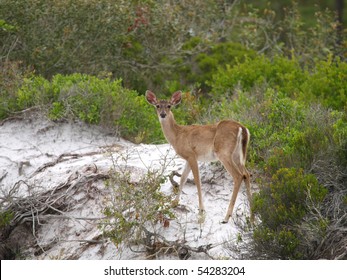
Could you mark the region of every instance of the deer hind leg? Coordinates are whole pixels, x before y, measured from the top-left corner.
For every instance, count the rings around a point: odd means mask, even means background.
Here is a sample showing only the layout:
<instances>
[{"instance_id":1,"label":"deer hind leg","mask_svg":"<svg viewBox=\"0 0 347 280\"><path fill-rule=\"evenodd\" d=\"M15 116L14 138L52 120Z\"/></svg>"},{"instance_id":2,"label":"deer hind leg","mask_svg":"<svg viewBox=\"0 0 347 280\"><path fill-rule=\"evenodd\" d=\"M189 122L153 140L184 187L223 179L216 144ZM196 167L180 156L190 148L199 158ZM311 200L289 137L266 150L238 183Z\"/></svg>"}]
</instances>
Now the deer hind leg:
<instances>
[{"instance_id":1,"label":"deer hind leg","mask_svg":"<svg viewBox=\"0 0 347 280\"><path fill-rule=\"evenodd\" d=\"M177 206L179 203L180 197L184 184L185 184L190 171L191 171L190 165L189 164L187 160L183 171L183 172L181 176L179 187L179 188L178 192L174 201L174 206Z\"/></svg>"},{"instance_id":2,"label":"deer hind leg","mask_svg":"<svg viewBox=\"0 0 347 280\"><path fill-rule=\"evenodd\" d=\"M222 223L227 223L232 214L235 204L240 187L243 180L243 174L239 168L235 164L231 159L231 157L222 157L224 156L220 157L219 158L225 168L228 172L233 178L234 182L234 186L232 194L226 215Z\"/></svg>"},{"instance_id":3,"label":"deer hind leg","mask_svg":"<svg viewBox=\"0 0 347 280\"><path fill-rule=\"evenodd\" d=\"M226 169L233 178L234 182L234 187L232 195L226 215L222 223L227 223L232 214L238 193L243 180L245 182L247 198L249 202L250 212L250 222L253 223L254 221L254 214L252 210L252 200L250 180L250 175L248 171L243 164L234 157L233 160L226 157L221 159L222 163Z\"/></svg>"},{"instance_id":4,"label":"deer hind leg","mask_svg":"<svg viewBox=\"0 0 347 280\"><path fill-rule=\"evenodd\" d=\"M252 210L252 198L250 182L250 175L246 168L244 168L244 173L243 177L245 182L247 198L248 198L250 210L250 222L253 223L254 223L254 214Z\"/></svg>"}]
</instances>

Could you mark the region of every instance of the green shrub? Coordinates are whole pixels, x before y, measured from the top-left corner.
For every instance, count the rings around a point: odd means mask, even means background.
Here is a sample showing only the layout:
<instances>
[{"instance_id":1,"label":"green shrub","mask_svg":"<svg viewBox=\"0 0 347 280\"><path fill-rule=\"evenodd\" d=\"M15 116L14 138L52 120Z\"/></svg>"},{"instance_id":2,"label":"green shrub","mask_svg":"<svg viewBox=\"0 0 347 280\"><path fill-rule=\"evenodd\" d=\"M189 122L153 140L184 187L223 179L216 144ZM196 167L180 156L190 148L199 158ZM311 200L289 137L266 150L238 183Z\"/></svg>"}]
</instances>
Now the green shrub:
<instances>
[{"instance_id":1,"label":"green shrub","mask_svg":"<svg viewBox=\"0 0 347 280\"><path fill-rule=\"evenodd\" d=\"M17 90L12 92L10 97L5 95L1 97L3 104L0 109L9 111L9 107L4 107L10 103L14 111L24 109L35 106L41 108L52 120L71 119L78 119L91 124L98 124L113 129L117 129L122 137L138 143L143 142L151 143L156 142L162 142L164 138L157 115L152 107L146 101L144 96L139 94L135 91L124 88L121 80L112 80L108 77L99 77L83 74L63 75L59 74L52 77L51 82L41 76L33 76L24 78L21 85ZM180 124L193 123L198 118L202 111L198 99L190 93L184 95L184 102L177 110L175 114L177 120Z\"/></svg>"},{"instance_id":2,"label":"green shrub","mask_svg":"<svg viewBox=\"0 0 347 280\"><path fill-rule=\"evenodd\" d=\"M271 257L278 257L284 259L299 259L307 257L306 253L300 246L306 238L297 228L297 225L301 224L304 217L310 214L310 205L316 206L322 203L327 194L327 189L320 185L316 177L311 174L304 174L303 170L293 168L289 169L285 168L277 171L271 179L269 185L262 188L259 193L255 194L254 201L254 211L259 214L262 222L254 231L254 241L258 244L269 248L268 251Z\"/></svg>"},{"instance_id":3,"label":"green shrub","mask_svg":"<svg viewBox=\"0 0 347 280\"><path fill-rule=\"evenodd\" d=\"M315 63L312 69L308 70L301 67L298 60L294 57L290 59L281 56L277 56L272 59L262 56L258 56L253 59L247 59L245 62L230 66L225 69L219 69L218 73L214 75L214 78L211 84L213 92L216 96L220 96L224 94L232 94L235 87L239 86L244 90L249 90L253 88L265 85L283 93L292 98L298 98L305 102L318 101L329 107L336 109L341 109L347 104L347 87L346 83L347 75L347 63L343 62L338 59L334 60L330 56L325 60L320 60Z\"/></svg>"},{"instance_id":4,"label":"green shrub","mask_svg":"<svg viewBox=\"0 0 347 280\"><path fill-rule=\"evenodd\" d=\"M149 0L145 1L77 0L72 3L68 0L53 1L49 0L1 0L0 5L0 26L1 58L22 61L25 65L34 67L36 72L46 78L50 78L58 73L69 74L77 72L96 75L103 71L110 72L117 78L122 78L125 86L143 92L148 88L155 91L166 90L166 80L176 81L188 88L198 83L206 92L210 89L206 83L218 68L228 64L233 65L237 60L243 61L245 56L253 57L258 53L265 53L270 57L281 55L290 56L295 55L300 62L313 63L315 59L322 59L328 54L342 54L341 47L336 42L344 42L343 31L339 39L333 12L317 12L309 30L304 24L305 19L300 15L297 4L287 9L282 20L277 18L275 12L267 8L263 10L255 9L250 5L240 5L226 0L222 5L217 1L212 0L188 1ZM198 11L204 11L203 18Z\"/></svg>"},{"instance_id":5,"label":"green shrub","mask_svg":"<svg viewBox=\"0 0 347 280\"><path fill-rule=\"evenodd\" d=\"M49 105L50 102L54 102L55 100L52 96L51 91L51 87L49 81L44 78L40 76L35 76L24 79L23 84L20 88L17 93L18 97L17 96L17 101L20 108L27 108L37 106Z\"/></svg>"},{"instance_id":6,"label":"green shrub","mask_svg":"<svg viewBox=\"0 0 347 280\"><path fill-rule=\"evenodd\" d=\"M169 220L174 218L171 203L171 197L164 194L160 189L164 179L159 172L148 171L144 176L137 181L132 183L129 171L124 170L119 172L113 172L108 184L111 190L111 196L108 200L104 212L106 219L100 226L105 236L109 237L117 246L122 243L129 245L145 245L149 251L151 246L155 246L156 240L155 240L158 228L169 226Z\"/></svg>"},{"instance_id":7,"label":"green shrub","mask_svg":"<svg viewBox=\"0 0 347 280\"><path fill-rule=\"evenodd\" d=\"M122 80L112 80L108 77L104 78L82 74L74 74L72 75L56 75L49 81L40 76L25 79L23 84L18 91L17 102L20 108L26 108L34 106L38 106L45 110L50 118L54 120L74 118L79 119L87 123L100 125L111 128L116 128L120 131L121 136L133 141L139 142L146 141L144 142L163 141L163 136L155 113L145 100L144 96L139 95L134 91L126 89L121 85Z\"/></svg>"},{"instance_id":8,"label":"green shrub","mask_svg":"<svg viewBox=\"0 0 347 280\"><path fill-rule=\"evenodd\" d=\"M30 71L23 69L22 65L18 62L5 61L2 65L1 63L0 72L0 120L1 120L7 117L21 109L17 101L17 93L22 84L24 79L30 75Z\"/></svg>"},{"instance_id":9,"label":"green shrub","mask_svg":"<svg viewBox=\"0 0 347 280\"><path fill-rule=\"evenodd\" d=\"M342 109L347 106L347 82L346 84L347 76L347 63L339 60L340 59L333 59L332 56L328 56L327 60L320 60L315 63L315 68L311 72L311 74L307 76L307 80L303 83L301 87L302 95L310 95L310 94L320 101L321 101L323 105L336 109Z\"/></svg>"},{"instance_id":10,"label":"green shrub","mask_svg":"<svg viewBox=\"0 0 347 280\"><path fill-rule=\"evenodd\" d=\"M263 225L273 230L286 225L292 225L300 221L307 212L308 208L306 202L309 191L310 197L315 204L321 203L327 193L327 190L319 184L315 176L311 174L304 174L303 169L289 168L281 168L272 177L268 187L264 186L255 196L254 201L254 210L260 214Z\"/></svg>"},{"instance_id":11,"label":"green shrub","mask_svg":"<svg viewBox=\"0 0 347 280\"><path fill-rule=\"evenodd\" d=\"M256 122L251 125L251 130L254 131L254 140L256 148L259 153L264 160L264 169L267 173L272 174L278 169L288 167L304 168L311 171L315 155L326 149L328 145L333 143L332 139L328 136L332 133L332 126L333 121L329 116L328 112L314 106L307 105L302 102L291 99L282 94L276 93L269 89L262 104L258 104L259 111L257 113L264 117L264 121L260 122ZM315 111L319 112L324 111L323 116Z\"/></svg>"},{"instance_id":12,"label":"green shrub","mask_svg":"<svg viewBox=\"0 0 347 280\"><path fill-rule=\"evenodd\" d=\"M268 58L263 55L260 55L254 58L249 58L244 62L239 62L235 65L228 66L226 70L220 69L214 76L212 87L215 94L220 95L224 93L225 89L229 89L228 94L235 86L239 85L243 90L249 90L255 86L259 86L266 83L270 87L285 92L290 96L294 95L295 91L296 90L300 89L300 84L305 80L307 73L301 69L299 62L295 59L289 59L282 56L277 56L272 59Z\"/></svg>"},{"instance_id":13,"label":"green shrub","mask_svg":"<svg viewBox=\"0 0 347 280\"><path fill-rule=\"evenodd\" d=\"M152 107L147 102L144 96L140 95L127 100L124 105L124 110L122 114L116 123L120 126L121 131L121 135L130 139L138 143L142 142L153 143L153 142L158 143L162 142L164 138L158 119L157 115Z\"/></svg>"},{"instance_id":14,"label":"green shrub","mask_svg":"<svg viewBox=\"0 0 347 280\"><path fill-rule=\"evenodd\" d=\"M11 222L14 217L14 213L9 211L1 211L0 214L0 230L7 226L9 226Z\"/></svg>"},{"instance_id":15,"label":"green shrub","mask_svg":"<svg viewBox=\"0 0 347 280\"><path fill-rule=\"evenodd\" d=\"M224 69L228 65L233 65L242 62L247 58L255 58L255 51L247 49L240 44L231 42L217 42L219 43L205 42L199 38L193 37L184 44L182 48L187 51L188 55L185 57L183 62L184 66L180 69L177 69L181 76L176 80L180 80L183 85L191 85L198 84L202 90L207 91L210 89L209 84L212 79L213 75L219 68ZM193 52L191 51L197 48L199 50ZM193 55L189 54L192 52Z\"/></svg>"},{"instance_id":16,"label":"green shrub","mask_svg":"<svg viewBox=\"0 0 347 280\"><path fill-rule=\"evenodd\" d=\"M23 61L27 65L33 66L38 74L49 79L58 73L65 74L71 74L76 72L96 75L103 71L111 72L117 78L122 78L125 86L143 93L149 86L151 90L162 89L166 79L180 68L175 62L185 60L187 52L181 47L193 36L189 34L193 28L195 35L216 43L218 36L209 36L206 32L207 28L217 29L210 24L224 14L219 4L212 0L189 2L152 1L122 1L105 0L101 1L91 0L87 1L81 0L72 2L68 0L53 1L31 0L20 0L16 1L2 0L0 4L0 19L4 19L4 23L0 22L0 27L8 29L13 26L12 32L0 33L0 41L4 43L1 56ZM203 18L196 10L205 10Z\"/></svg>"},{"instance_id":17,"label":"green shrub","mask_svg":"<svg viewBox=\"0 0 347 280\"><path fill-rule=\"evenodd\" d=\"M256 245L256 251L264 253L268 250L268 255L264 258L269 259L303 259L303 253L299 250L300 241L300 237L296 236L294 232L289 229L284 228L277 231L264 227L258 227L253 234L253 238ZM265 257L262 255L260 255L260 259Z\"/></svg>"}]
</instances>

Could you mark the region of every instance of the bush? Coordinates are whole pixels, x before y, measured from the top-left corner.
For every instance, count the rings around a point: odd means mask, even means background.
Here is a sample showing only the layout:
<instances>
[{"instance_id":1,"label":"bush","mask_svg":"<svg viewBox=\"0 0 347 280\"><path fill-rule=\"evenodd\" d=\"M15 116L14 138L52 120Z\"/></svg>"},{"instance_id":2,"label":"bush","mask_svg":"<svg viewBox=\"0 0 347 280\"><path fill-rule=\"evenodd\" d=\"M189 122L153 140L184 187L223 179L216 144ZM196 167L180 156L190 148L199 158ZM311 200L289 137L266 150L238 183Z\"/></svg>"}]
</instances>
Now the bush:
<instances>
[{"instance_id":1,"label":"bush","mask_svg":"<svg viewBox=\"0 0 347 280\"><path fill-rule=\"evenodd\" d=\"M253 58L256 56L255 51L247 49L240 44L231 42L221 42L215 43L206 41L204 42L201 38L193 37L184 44L182 48L188 54L179 62L185 66L177 68L178 77L174 79L181 82L181 86L197 85L202 90L207 93L210 89L209 85L213 75L219 68L224 69L228 65L233 65L242 62L247 58Z\"/></svg>"},{"instance_id":2,"label":"bush","mask_svg":"<svg viewBox=\"0 0 347 280\"><path fill-rule=\"evenodd\" d=\"M11 222L14 217L14 213L10 211L1 211L0 214L0 231L4 229L5 227L9 226Z\"/></svg>"},{"instance_id":3,"label":"bush","mask_svg":"<svg viewBox=\"0 0 347 280\"><path fill-rule=\"evenodd\" d=\"M206 1L183 2L157 1L150 0L144 1L114 1L110 0L98 1L94 0L86 1L79 0L72 3L68 0L53 1L31 0L20 0L16 2L5 0L0 2L0 19L4 19L6 26L13 26L12 32L0 33L0 40L3 44L1 57L9 56L12 60L21 60L27 65L33 66L37 73L46 78L50 78L56 74L71 74L77 72L96 75L103 71L111 72L115 78L122 78L125 86L143 92L148 88L154 90L163 88L163 81L178 69L172 62L179 60L186 55L186 51L181 48L185 41L192 37L191 33L214 42L218 36L209 36L206 32L207 28L217 29L212 22L222 14L219 4L212 0ZM203 18L196 10L205 10Z\"/></svg>"},{"instance_id":4,"label":"bush","mask_svg":"<svg viewBox=\"0 0 347 280\"><path fill-rule=\"evenodd\" d=\"M215 93L215 101L207 111L206 119L216 119L231 118L240 121L250 129L251 141L248 160L257 174L256 178L260 191L254 198L254 208L261 222L256 225L247 249L250 253L249 258L289 259L332 258L346 258L346 253L339 249L344 244L337 236L345 235L340 225L345 223L346 204L343 202L347 192L346 185L346 142L347 120L345 111L335 111L312 102L308 102L305 95L298 90L296 95L285 92L286 88L296 89L299 84L289 79L289 84L278 75L279 80L274 85L271 79L262 80L271 70L253 79L261 82L229 86L224 81ZM301 85L311 82L311 75L301 78ZM257 73L256 64L244 69L254 73ZM224 73L225 81L232 80L231 75ZM222 97L223 89L231 94ZM335 77L330 80L336 80L338 85L339 78ZM246 71L242 74L246 82ZM325 240L328 235L331 241Z\"/></svg>"},{"instance_id":5,"label":"bush","mask_svg":"<svg viewBox=\"0 0 347 280\"><path fill-rule=\"evenodd\" d=\"M318 204L322 202L327 193L327 189L320 185L316 177L311 174L304 174L303 169L289 168L281 168L272 177L268 187L266 185L254 196L254 210L260 214L263 226L273 230L300 222L301 220L308 211L306 202L307 202L308 193L310 193L310 198L314 204Z\"/></svg>"},{"instance_id":6,"label":"bush","mask_svg":"<svg viewBox=\"0 0 347 280\"><path fill-rule=\"evenodd\" d=\"M347 207L340 201L343 195L335 193L328 193L327 189L319 184L316 178L312 174L305 175L302 170L292 169L280 169L273 177L269 186L263 189L255 195L254 204L254 208L260 215L262 223L255 228L253 235L253 245L256 251L255 255L272 259L276 258L287 259L311 259L324 258L333 259L346 257L346 253L340 248L344 243L339 237L343 233L340 228L342 224L346 221L341 213L336 217L331 216L331 209L339 209L336 214ZM335 202L331 201L333 197Z\"/></svg>"},{"instance_id":7,"label":"bush","mask_svg":"<svg viewBox=\"0 0 347 280\"><path fill-rule=\"evenodd\" d=\"M258 258L264 258L264 256L260 253L267 254L264 252L268 251L268 253L265 257L267 259L303 259L303 255L298 248L300 244L300 237L296 235L293 231L284 228L277 231L272 230L268 228L258 227L254 232L253 236L255 244L256 251L259 255Z\"/></svg>"},{"instance_id":8,"label":"bush","mask_svg":"<svg viewBox=\"0 0 347 280\"><path fill-rule=\"evenodd\" d=\"M17 101L17 90L21 87L24 78L30 76L30 71L23 69L22 65L18 62L13 62L7 61L1 65L0 70L0 120L5 118L9 116L17 111L21 109Z\"/></svg>"},{"instance_id":9,"label":"bush","mask_svg":"<svg viewBox=\"0 0 347 280\"><path fill-rule=\"evenodd\" d=\"M144 142L151 143L155 142L157 143L162 142L164 138L157 115L152 107L146 101L145 97L132 90L127 89L122 86L122 80L112 80L106 75L99 77L83 74L63 75L59 74L52 77L51 81L39 76L30 75L24 78L21 76L17 87L12 88L9 94L4 94L0 99L0 110L2 118L6 117L12 112L32 107L39 107L51 120L78 119L90 124L97 124L118 131L122 137L137 143ZM184 102L177 110L175 114L178 122L182 124L191 123L195 122L203 112L199 101L196 96L188 92L184 94Z\"/></svg>"},{"instance_id":10,"label":"bush","mask_svg":"<svg viewBox=\"0 0 347 280\"><path fill-rule=\"evenodd\" d=\"M304 81L307 74L301 68L297 60L293 59L288 59L282 56L277 56L271 60L263 55L260 55L252 59L248 58L245 62L238 62L236 65L228 66L226 71L221 69L214 75L213 86L213 92L219 95L223 94L225 89L229 88L229 94L231 89L238 85L244 90L248 90L258 85L266 84L270 87L273 87L278 90L288 93L289 96L293 94L295 89L300 89L300 84Z\"/></svg>"},{"instance_id":11,"label":"bush","mask_svg":"<svg viewBox=\"0 0 347 280\"><path fill-rule=\"evenodd\" d=\"M320 60L316 62L311 70L303 69L296 58L289 59L282 56L278 56L271 59L264 56L259 56L253 59L248 59L242 63L238 63L233 66L228 66L226 70L220 69L211 83L213 92L216 96L220 96L226 93L231 95L233 90L236 86L240 86L244 90L248 90L265 85L283 93L292 98L298 98L306 102L318 101L329 107L336 109L343 109L347 102L347 87L345 81L347 78L347 63L343 62L338 59L334 61L330 56L325 60Z\"/></svg>"},{"instance_id":12,"label":"bush","mask_svg":"<svg viewBox=\"0 0 347 280\"><path fill-rule=\"evenodd\" d=\"M159 230L164 227L168 227L170 223L169 220L174 218L171 202L172 198L161 191L161 185L165 179L162 175L162 170L153 171L149 170L140 179L132 180L130 172L126 170L126 168L118 166L118 159L115 159L115 168L119 171L113 171L110 179L108 185L111 191L111 195L107 202L104 212L106 219L100 226L103 233L113 241L117 247L122 243L131 247L135 245L144 246L147 251L155 248L157 240L156 239ZM126 161L126 155L121 159Z\"/></svg>"},{"instance_id":13,"label":"bush","mask_svg":"<svg viewBox=\"0 0 347 280\"><path fill-rule=\"evenodd\" d=\"M340 109L346 108L347 100L347 86L346 82L347 78L347 63L342 61L338 58L334 60L332 56L328 56L326 60L320 60L315 63L315 68L311 72L306 81L302 84L301 89L302 94L310 96L311 95L320 101L324 105L336 109Z\"/></svg>"},{"instance_id":14,"label":"bush","mask_svg":"<svg viewBox=\"0 0 347 280\"><path fill-rule=\"evenodd\" d=\"M232 34L236 40L249 47L267 55L269 57L273 57L279 55L283 55L287 57L294 55L299 58L302 63L309 65L317 59L324 59L328 53L332 53L338 56L346 56L345 46L342 42L346 42L346 38L344 32L339 32L340 28L336 18L335 12L327 9L322 9L322 5L312 5L308 10L305 3L298 4L294 1L288 1L292 4L280 2L281 4L277 3L262 5L263 9L258 9L251 5L245 8L243 12L236 17L231 15L226 19L234 26ZM277 7L277 12L271 9L271 7ZM253 3L256 6L260 3Z\"/></svg>"},{"instance_id":15,"label":"bush","mask_svg":"<svg viewBox=\"0 0 347 280\"><path fill-rule=\"evenodd\" d=\"M96 75L104 71L112 73L114 78L121 78L126 87L143 92L149 88L155 91L165 91L167 79L189 87L199 83L204 90L209 89L204 82L211 80L211 75L218 67L233 64L238 59L242 61L245 55L252 57L258 52L272 57L277 55L296 56L301 63L311 63L333 53L343 56L342 46L345 39L340 37L341 46L337 45L338 26L332 13L327 11L318 11L310 28L306 27L296 5L286 10L284 19L276 19L275 12L269 9L257 10L250 5L239 5L239 2L204 0L178 2L165 0L156 1L150 0L143 1L77 0L72 3L68 0L51 1L31 0L2 0L0 4L0 57L23 62L27 66L34 67L36 72L46 78L50 78L56 74L71 74L77 72ZM203 18L199 11L204 11Z\"/></svg>"},{"instance_id":16,"label":"bush","mask_svg":"<svg viewBox=\"0 0 347 280\"><path fill-rule=\"evenodd\" d=\"M158 124L157 117L153 110L146 102L144 96L140 96L134 91L126 89L121 85L122 80L115 80L113 81L109 78L100 78L90 75L75 74L71 75L55 75L51 82L40 76L25 79L22 87L18 90L17 103L20 108L27 108L33 106L38 106L45 110L50 118L54 120L67 119L79 119L87 123L94 124L98 124L112 129L117 128L120 132L122 136L132 141L141 142L161 141L163 138L161 130Z\"/></svg>"}]
</instances>

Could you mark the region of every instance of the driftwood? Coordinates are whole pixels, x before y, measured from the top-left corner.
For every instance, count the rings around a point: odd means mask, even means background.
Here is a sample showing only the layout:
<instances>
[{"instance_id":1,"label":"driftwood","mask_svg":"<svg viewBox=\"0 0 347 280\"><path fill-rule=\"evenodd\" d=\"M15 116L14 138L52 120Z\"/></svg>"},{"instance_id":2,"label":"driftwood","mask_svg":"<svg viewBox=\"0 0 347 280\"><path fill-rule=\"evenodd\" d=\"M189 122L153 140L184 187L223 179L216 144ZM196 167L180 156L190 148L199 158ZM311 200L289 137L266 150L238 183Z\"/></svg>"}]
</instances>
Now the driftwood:
<instances>
[{"instance_id":1,"label":"driftwood","mask_svg":"<svg viewBox=\"0 0 347 280\"><path fill-rule=\"evenodd\" d=\"M155 259L163 255L173 254L177 256L180 260L186 260L190 258L192 253L202 253L206 255L210 259L215 259L208 251L212 249L223 244L224 243L202 245L195 247L187 245L185 240L180 240L172 241L168 240L163 236L159 234L150 231L144 227L142 229L145 234L142 242L146 250L140 251L135 251L130 245L130 249L134 252L139 253L145 253L148 259Z\"/></svg>"},{"instance_id":2,"label":"driftwood","mask_svg":"<svg viewBox=\"0 0 347 280\"><path fill-rule=\"evenodd\" d=\"M15 229L20 227L31 228L32 237L36 238L36 233L39 226L51 219L71 219L76 221L83 220L100 220L104 217L76 217L69 215L69 212L83 205L89 199L92 192L93 183L100 180L105 180L109 178L109 174L103 173L98 171L94 164L70 175L66 181L54 187L53 189L40 191L38 187L22 180L16 182L9 192L0 196L1 215L8 214L11 220L0 228L0 241L2 245L0 248L0 257L5 258L10 258L16 252L7 252L14 249L22 246L20 239L24 240L29 238L28 233L20 238L14 238L13 237ZM46 164L37 169L33 174L32 177L43 171L47 168L67 160L77 158L86 155L70 154L63 154L54 161ZM19 192L24 186L30 194L24 197L19 195ZM82 190L85 194L82 199L76 200L73 196ZM79 242L95 243L95 240L82 240ZM51 247L53 244L48 244L44 247ZM43 251L42 245L36 244Z\"/></svg>"},{"instance_id":3,"label":"driftwood","mask_svg":"<svg viewBox=\"0 0 347 280\"><path fill-rule=\"evenodd\" d=\"M88 174L82 175L72 174L67 181L57 186L53 189L48 191L40 192L34 194L26 197L17 197L13 196L23 184L27 185L26 181L18 181L14 186L10 193L7 197L1 197L1 203L7 205L1 210L4 212L13 213L14 215L10 225L12 227L24 222L33 222L33 234L35 231L35 225L40 223L44 218L60 217L74 219L91 219L89 218L79 218L69 217L66 212L71 211L72 207L77 208L82 202L77 205L71 204L69 200L79 189L80 186L87 186L96 181L108 179L109 174L95 173L93 174Z\"/></svg>"}]
</instances>

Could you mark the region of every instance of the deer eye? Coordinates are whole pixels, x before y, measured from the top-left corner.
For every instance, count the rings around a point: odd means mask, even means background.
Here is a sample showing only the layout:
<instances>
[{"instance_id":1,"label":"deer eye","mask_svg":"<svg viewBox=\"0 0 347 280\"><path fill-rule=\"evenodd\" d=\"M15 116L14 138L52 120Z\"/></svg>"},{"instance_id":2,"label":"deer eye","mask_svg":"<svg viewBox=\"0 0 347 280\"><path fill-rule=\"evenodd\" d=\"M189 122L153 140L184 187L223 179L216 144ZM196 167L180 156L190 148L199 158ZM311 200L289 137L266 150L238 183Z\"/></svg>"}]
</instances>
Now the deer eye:
<instances>
[{"instance_id":1,"label":"deer eye","mask_svg":"<svg viewBox=\"0 0 347 280\"><path fill-rule=\"evenodd\" d=\"M171 105L167 105L167 108L170 109L171 107Z\"/></svg>"},{"instance_id":2,"label":"deer eye","mask_svg":"<svg viewBox=\"0 0 347 280\"><path fill-rule=\"evenodd\" d=\"M156 108L159 109L160 107L160 105L156 105Z\"/></svg>"}]
</instances>

